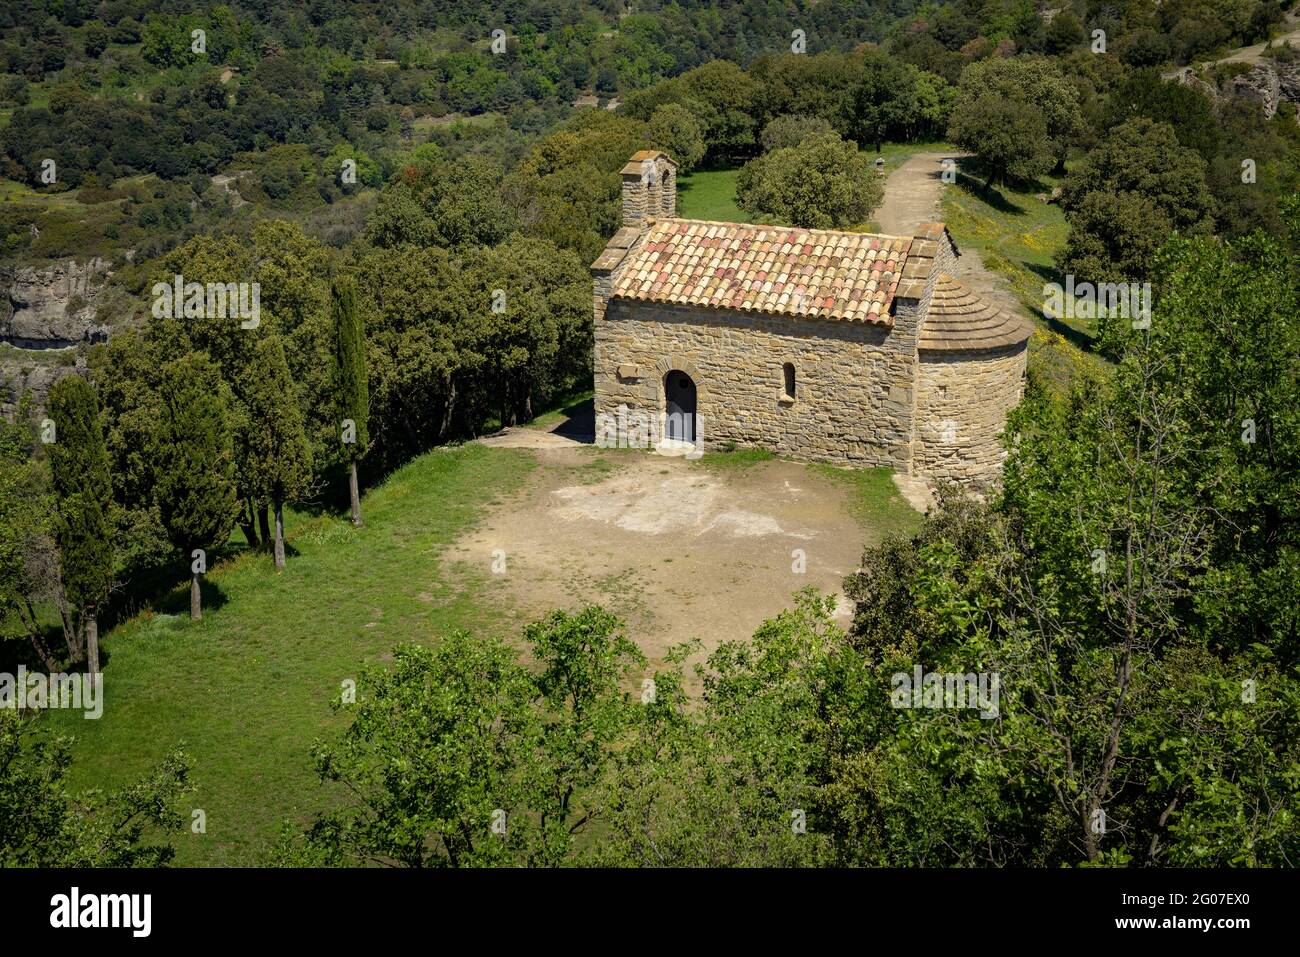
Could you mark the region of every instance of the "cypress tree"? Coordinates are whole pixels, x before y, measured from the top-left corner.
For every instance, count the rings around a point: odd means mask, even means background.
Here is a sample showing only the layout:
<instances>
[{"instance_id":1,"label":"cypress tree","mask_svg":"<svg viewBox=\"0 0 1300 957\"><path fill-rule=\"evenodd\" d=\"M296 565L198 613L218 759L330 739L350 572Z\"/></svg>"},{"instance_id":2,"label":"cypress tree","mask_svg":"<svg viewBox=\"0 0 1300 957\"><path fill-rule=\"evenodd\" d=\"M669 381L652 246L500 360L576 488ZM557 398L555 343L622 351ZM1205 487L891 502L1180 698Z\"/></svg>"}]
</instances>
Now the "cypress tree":
<instances>
[{"instance_id":1,"label":"cypress tree","mask_svg":"<svg viewBox=\"0 0 1300 957\"><path fill-rule=\"evenodd\" d=\"M204 353L191 353L163 366L160 384L161 406L153 444L155 493L164 525L172 542L191 562L191 619L201 619L201 595L198 576L207 569L193 554L194 549L208 549L226 541L238 514L229 401L217 368Z\"/></svg>"},{"instance_id":2,"label":"cypress tree","mask_svg":"<svg viewBox=\"0 0 1300 957\"><path fill-rule=\"evenodd\" d=\"M354 526L361 526L357 464L368 448L368 424L369 404L365 333L356 306L355 286L351 279L340 277L331 284L332 306L335 335L335 353L339 415L344 458L348 462L352 521Z\"/></svg>"},{"instance_id":3,"label":"cypress tree","mask_svg":"<svg viewBox=\"0 0 1300 957\"><path fill-rule=\"evenodd\" d=\"M274 548L275 564L279 569L285 566L283 508L284 502L301 496L308 490L312 478L311 453L293 383L280 337L272 336L259 343L253 360L246 399L250 417L246 466L259 497L271 501L275 517Z\"/></svg>"},{"instance_id":4,"label":"cypress tree","mask_svg":"<svg viewBox=\"0 0 1300 957\"><path fill-rule=\"evenodd\" d=\"M72 619L66 624L72 661L80 661L84 652L90 673L100 672L97 618L99 605L107 596L113 584L113 554L110 516L112 497L109 462L100 421L98 400L92 386L77 374L63 378L50 389L48 410L55 425L55 440L49 447L52 480L57 510L55 535L59 550L60 574L65 603Z\"/></svg>"}]
</instances>

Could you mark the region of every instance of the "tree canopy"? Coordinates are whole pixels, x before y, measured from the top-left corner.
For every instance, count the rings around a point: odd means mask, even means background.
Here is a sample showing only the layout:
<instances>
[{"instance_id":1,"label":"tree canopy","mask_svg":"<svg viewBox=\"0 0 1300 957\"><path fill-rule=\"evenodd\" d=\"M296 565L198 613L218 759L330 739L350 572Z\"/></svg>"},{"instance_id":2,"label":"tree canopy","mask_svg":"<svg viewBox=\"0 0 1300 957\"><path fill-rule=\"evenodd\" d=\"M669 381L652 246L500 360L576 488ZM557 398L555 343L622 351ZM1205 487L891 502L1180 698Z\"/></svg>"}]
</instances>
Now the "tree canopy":
<instances>
[{"instance_id":1,"label":"tree canopy","mask_svg":"<svg viewBox=\"0 0 1300 957\"><path fill-rule=\"evenodd\" d=\"M1156 250L1176 231L1188 235L1209 229L1214 204L1205 183L1205 161L1193 150L1180 144L1171 126L1139 116L1113 129L1100 145L1070 172L1062 188L1061 203L1071 230L1058 262L1063 270L1090 281L1141 281L1151 278Z\"/></svg>"},{"instance_id":2,"label":"tree canopy","mask_svg":"<svg viewBox=\"0 0 1300 957\"><path fill-rule=\"evenodd\" d=\"M831 229L855 225L867 219L883 199L883 186L868 155L860 152L854 143L842 140L835 134L820 134L804 140L800 145L778 149L753 160L742 169L737 182L737 198L742 208L778 223L811 228Z\"/></svg>"}]
</instances>

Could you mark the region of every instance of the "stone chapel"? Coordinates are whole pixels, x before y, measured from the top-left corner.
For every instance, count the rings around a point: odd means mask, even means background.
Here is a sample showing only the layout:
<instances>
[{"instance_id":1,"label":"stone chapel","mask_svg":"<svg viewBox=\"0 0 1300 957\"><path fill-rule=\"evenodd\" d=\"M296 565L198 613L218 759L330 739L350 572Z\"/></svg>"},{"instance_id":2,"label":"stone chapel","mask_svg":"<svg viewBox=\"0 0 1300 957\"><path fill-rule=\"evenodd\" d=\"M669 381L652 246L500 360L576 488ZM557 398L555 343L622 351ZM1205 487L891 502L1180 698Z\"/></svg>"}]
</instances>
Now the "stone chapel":
<instances>
[{"instance_id":1,"label":"stone chapel","mask_svg":"<svg viewBox=\"0 0 1300 957\"><path fill-rule=\"evenodd\" d=\"M661 436L705 449L755 445L792 458L858 466L885 466L926 479L978 484L996 481L1004 454L999 438L1007 412L1021 399L1031 325L985 303L952 277L959 250L944 224L921 224L912 237L682 219L676 216L676 165L661 151L640 151L622 171L622 225L593 265L595 307L594 388L598 430L639 415L663 424Z\"/></svg>"}]
</instances>

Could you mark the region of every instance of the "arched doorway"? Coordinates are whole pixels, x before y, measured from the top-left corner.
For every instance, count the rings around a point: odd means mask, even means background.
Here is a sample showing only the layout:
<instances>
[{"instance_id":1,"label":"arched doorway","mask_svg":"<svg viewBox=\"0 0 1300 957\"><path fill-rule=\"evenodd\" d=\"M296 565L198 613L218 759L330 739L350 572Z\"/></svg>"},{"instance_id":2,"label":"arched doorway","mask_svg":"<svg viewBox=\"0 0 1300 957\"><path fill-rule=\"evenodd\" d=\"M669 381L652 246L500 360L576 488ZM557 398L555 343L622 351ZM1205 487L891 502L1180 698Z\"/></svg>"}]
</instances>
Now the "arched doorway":
<instances>
[{"instance_id":1,"label":"arched doorway","mask_svg":"<svg viewBox=\"0 0 1300 957\"><path fill-rule=\"evenodd\" d=\"M666 420L664 434L665 439L694 443L696 434L695 423L697 408L697 393L696 386L690 376L679 370L671 370L664 377L664 388Z\"/></svg>"}]
</instances>

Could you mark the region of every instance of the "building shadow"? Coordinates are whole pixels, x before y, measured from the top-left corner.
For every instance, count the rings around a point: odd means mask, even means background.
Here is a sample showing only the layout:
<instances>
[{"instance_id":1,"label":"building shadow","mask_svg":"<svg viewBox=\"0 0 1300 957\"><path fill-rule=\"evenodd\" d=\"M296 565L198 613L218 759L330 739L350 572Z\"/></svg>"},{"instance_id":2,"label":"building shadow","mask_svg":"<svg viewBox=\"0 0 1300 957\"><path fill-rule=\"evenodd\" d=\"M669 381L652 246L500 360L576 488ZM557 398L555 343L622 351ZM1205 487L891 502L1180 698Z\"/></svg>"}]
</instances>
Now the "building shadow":
<instances>
[{"instance_id":1,"label":"building shadow","mask_svg":"<svg viewBox=\"0 0 1300 957\"><path fill-rule=\"evenodd\" d=\"M1041 304L1034 308L1035 315L1051 330L1085 352L1096 352L1095 335L1070 325L1062 319L1050 316L1045 311ZM1045 265L1029 262L1023 262L1024 267L1040 276L1045 284L1055 283L1063 287L1065 277L1055 265Z\"/></svg>"},{"instance_id":2,"label":"building shadow","mask_svg":"<svg viewBox=\"0 0 1300 957\"><path fill-rule=\"evenodd\" d=\"M1024 208L1009 200L1003 192L996 186L991 186L986 189L984 182L965 170L959 170L957 177L957 184L964 190L982 201L997 211L1011 215L1021 215L1025 212Z\"/></svg>"},{"instance_id":3,"label":"building shadow","mask_svg":"<svg viewBox=\"0 0 1300 957\"><path fill-rule=\"evenodd\" d=\"M593 444L595 440L595 424L594 401L589 398L571 404L560 410L565 418L555 427L549 430L554 434L582 444Z\"/></svg>"}]
</instances>

